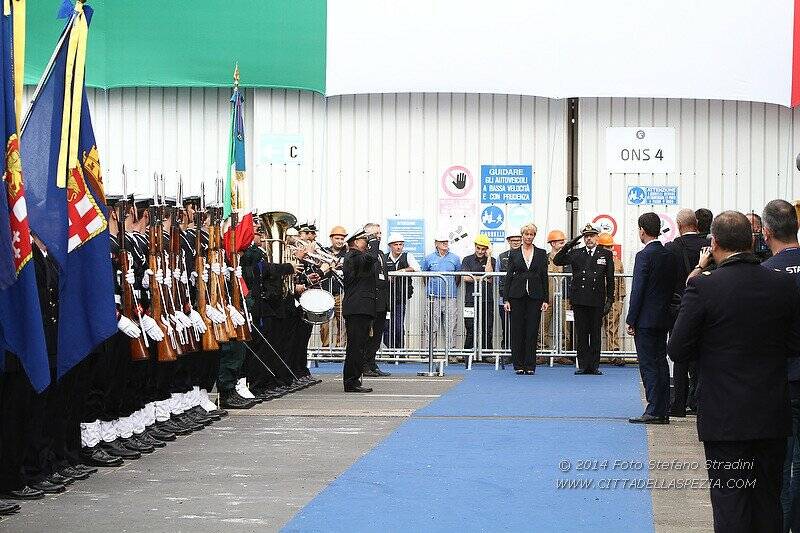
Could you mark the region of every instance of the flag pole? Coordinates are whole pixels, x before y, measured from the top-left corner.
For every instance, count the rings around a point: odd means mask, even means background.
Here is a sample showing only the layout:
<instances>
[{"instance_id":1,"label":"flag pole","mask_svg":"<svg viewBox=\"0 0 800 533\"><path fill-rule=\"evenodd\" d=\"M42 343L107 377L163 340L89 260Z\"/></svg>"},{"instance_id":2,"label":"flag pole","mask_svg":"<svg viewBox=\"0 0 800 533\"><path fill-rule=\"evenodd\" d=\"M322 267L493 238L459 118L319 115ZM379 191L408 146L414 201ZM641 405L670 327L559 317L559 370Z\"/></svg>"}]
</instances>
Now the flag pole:
<instances>
[{"instance_id":1,"label":"flag pole","mask_svg":"<svg viewBox=\"0 0 800 533\"><path fill-rule=\"evenodd\" d=\"M78 12L74 11L58 42L38 83L34 92L31 102L35 101L38 97L44 85L49 78L52 72L56 58L68 34L74 24ZM31 104L26 111L26 115L20 127L20 138L32 113L33 107ZM86 0L78 0L79 3L84 4Z\"/></svg>"}]
</instances>

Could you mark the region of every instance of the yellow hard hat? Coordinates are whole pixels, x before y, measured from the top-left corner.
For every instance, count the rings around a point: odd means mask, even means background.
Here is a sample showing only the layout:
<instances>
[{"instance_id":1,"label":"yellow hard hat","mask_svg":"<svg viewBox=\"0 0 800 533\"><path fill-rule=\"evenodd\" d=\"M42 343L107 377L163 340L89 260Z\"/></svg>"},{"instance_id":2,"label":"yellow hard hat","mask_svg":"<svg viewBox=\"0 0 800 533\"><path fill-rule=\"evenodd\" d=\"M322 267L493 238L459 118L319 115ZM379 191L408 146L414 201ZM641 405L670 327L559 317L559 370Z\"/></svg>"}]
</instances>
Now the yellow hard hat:
<instances>
[{"instance_id":1,"label":"yellow hard hat","mask_svg":"<svg viewBox=\"0 0 800 533\"><path fill-rule=\"evenodd\" d=\"M564 233L560 230L551 230L548 234L547 239L547 243L560 240L566 240L566 237Z\"/></svg>"},{"instance_id":2,"label":"yellow hard hat","mask_svg":"<svg viewBox=\"0 0 800 533\"><path fill-rule=\"evenodd\" d=\"M345 228L341 225L337 225L332 228L329 235L331 236L338 235L345 237L347 236L347 232Z\"/></svg>"},{"instance_id":3,"label":"yellow hard hat","mask_svg":"<svg viewBox=\"0 0 800 533\"><path fill-rule=\"evenodd\" d=\"M474 244L477 245L488 247L490 246L490 241L488 237L484 234L478 234L474 240Z\"/></svg>"},{"instance_id":4,"label":"yellow hard hat","mask_svg":"<svg viewBox=\"0 0 800 533\"><path fill-rule=\"evenodd\" d=\"M614 241L612 235L608 233L604 232L599 235L598 240L598 244L602 246L612 246L614 245Z\"/></svg>"}]
</instances>

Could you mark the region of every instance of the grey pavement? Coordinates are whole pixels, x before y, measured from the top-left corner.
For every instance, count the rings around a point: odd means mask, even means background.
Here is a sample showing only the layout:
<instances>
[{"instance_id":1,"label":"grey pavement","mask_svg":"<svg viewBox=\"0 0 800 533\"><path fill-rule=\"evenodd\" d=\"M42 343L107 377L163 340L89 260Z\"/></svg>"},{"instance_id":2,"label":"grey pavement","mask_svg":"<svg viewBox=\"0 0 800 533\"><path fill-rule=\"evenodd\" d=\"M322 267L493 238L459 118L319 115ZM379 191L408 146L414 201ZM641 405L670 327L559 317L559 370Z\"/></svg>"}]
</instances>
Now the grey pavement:
<instances>
[{"instance_id":1,"label":"grey pavement","mask_svg":"<svg viewBox=\"0 0 800 533\"><path fill-rule=\"evenodd\" d=\"M23 502L20 514L0 519L0 530L20 532L162 532L277 531L299 510L341 473L398 427L415 410L426 405L460 381L462 377L424 378L406 375L364 381L375 388L374 394L343 394L341 376L322 374L323 383L283 398L265 403L246 411L239 411L196 434L183 437L152 454L114 469L102 469L88 480L75 482L65 493L34 502Z\"/></svg>"}]
</instances>

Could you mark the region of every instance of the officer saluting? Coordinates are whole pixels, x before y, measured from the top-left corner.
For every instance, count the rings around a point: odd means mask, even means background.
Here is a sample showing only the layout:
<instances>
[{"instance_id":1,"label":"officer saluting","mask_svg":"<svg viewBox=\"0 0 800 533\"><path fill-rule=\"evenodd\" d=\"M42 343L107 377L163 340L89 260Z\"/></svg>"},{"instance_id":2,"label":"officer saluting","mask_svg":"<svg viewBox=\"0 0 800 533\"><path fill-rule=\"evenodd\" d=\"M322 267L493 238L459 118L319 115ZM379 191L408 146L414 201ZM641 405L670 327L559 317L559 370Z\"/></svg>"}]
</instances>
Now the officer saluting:
<instances>
[{"instance_id":1,"label":"officer saluting","mask_svg":"<svg viewBox=\"0 0 800 533\"><path fill-rule=\"evenodd\" d=\"M573 274L570 289L570 301L574 310L575 338L579 368L575 373L581 375L603 375L599 368L601 345L601 326L603 316L609 312L614 298L614 264L612 252L597 246L598 228L591 224L587 224L579 236L567 242L553 258L553 263L558 266L570 266ZM573 249L582 237L586 247Z\"/></svg>"},{"instance_id":2,"label":"officer saluting","mask_svg":"<svg viewBox=\"0 0 800 533\"><path fill-rule=\"evenodd\" d=\"M371 388L361 387L361 379L369 338L371 325L376 317L377 299L377 277L374 270L377 260L376 256L367 253L367 233L362 228L351 234L347 239L349 250L345 256L343 264L344 291L343 306L347 337L346 356L343 372L344 392L371 393Z\"/></svg>"}]
</instances>

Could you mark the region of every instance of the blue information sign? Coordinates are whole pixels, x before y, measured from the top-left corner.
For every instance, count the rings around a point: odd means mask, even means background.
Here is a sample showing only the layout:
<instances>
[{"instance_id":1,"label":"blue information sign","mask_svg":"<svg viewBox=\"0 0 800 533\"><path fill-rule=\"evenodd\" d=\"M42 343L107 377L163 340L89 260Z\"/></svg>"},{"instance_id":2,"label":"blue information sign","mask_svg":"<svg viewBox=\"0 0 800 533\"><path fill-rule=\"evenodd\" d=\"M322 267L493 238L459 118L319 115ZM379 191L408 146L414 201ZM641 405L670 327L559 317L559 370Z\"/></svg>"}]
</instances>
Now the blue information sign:
<instances>
[{"instance_id":1,"label":"blue information sign","mask_svg":"<svg viewBox=\"0 0 800 533\"><path fill-rule=\"evenodd\" d=\"M481 203L509 204L530 204L532 200L533 177L531 165L481 165Z\"/></svg>"},{"instance_id":2,"label":"blue information sign","mask_svg":"<svg viewBox=\"0 0 800 533\"><path fill-rule=\"evenodd\" d=\"M383 235L387 240L391 233L398 232L402 234L405 240L405 245L404 250L414 255L419 262L425 257L425 224L424 219L418 218L390 218L387 222L387 233Z\"/></svg>"},{"instance_id":3,"label":"blue information sign","mask_svg":"<svg viewBox=\"0 0 800 533\"><path fill-rule=\"evenodd\" d=\"M678 186L647 186L641 185L639 186L629 186L627 189L627 203L630 205L677 205L679 200Z\"/></svg>"}]
</instances>

